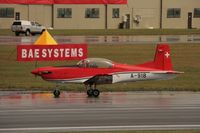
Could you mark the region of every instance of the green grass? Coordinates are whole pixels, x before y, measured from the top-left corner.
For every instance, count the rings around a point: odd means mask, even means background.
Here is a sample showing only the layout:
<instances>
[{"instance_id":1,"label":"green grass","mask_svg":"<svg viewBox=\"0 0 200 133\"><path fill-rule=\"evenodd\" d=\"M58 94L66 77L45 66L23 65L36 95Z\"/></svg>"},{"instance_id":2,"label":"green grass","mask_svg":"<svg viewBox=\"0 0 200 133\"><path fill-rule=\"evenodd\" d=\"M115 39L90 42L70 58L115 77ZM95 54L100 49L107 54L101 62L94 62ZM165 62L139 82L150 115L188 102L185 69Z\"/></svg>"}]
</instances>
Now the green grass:
<instances>
[{"instance_id":1,"label":"green grass","mask_svg":"<svg viewBox=\"0 0 200 133\"><path fill-rule=\"evenodd\" d=\"M171 55L173 62L175 70L186 72L175 79L163 81L145 81L130 83L126 83L107 85L102 85L98 86L99 89L105 91L131 91L135 90L158 91L164 90L188 91L200 91L200 81L199 83L200 75L200 44L176 44L171 46ZM1 45L0 52L0 87L3 91L5 89L14 90L18 89L25 90L52 90L55 86L55 84L47 82L38 77L36 78L29 72L35 68L35 62L16 62L16 46L8 45ZM96 57L107 58L114 61L123 63L132 64L137 64L145 62L153 59L156 45L150 44L140 44L138 45L89 45L89 57ZM50 65L63 65L76 63L76 61L58 61L56 62L38 62L38 67ZM60 88L73 91L84 91L84 85L65 84Z\"/></svg>"},{"instance_id":2,"label":"green grass","mask_svg":"<svg viewBox=\"0 0 200 133\"><path fill-rule=\"evenodd\" d=\"M107 30L101 29L85 29L79 30L81 29L77 29L69 30L71 29L63 30L59 30L53 29L55 30L49 30L49 32L53 35L69 35L67 36L76 35L187 35L196 34L200 34L200 29L132 29L128 30L122 29L111 29ZM0 29L0 35L14 35L14 33L9 29Z\"/></svg>"},{"instance_id":3,"label":"green grass","mask_svg":"<svg viewBox=\"0 0 200 133\"><path fill-rule=\"evenodd\" d=\"M96 30L97 29L93 30L56 30L48 31L53 35L184 35L189 34L187 35L194 34L200 34L200 30L198 29L189 29L191 30L185 29L161 29L163 30L157 29L129 29L131 30L123 29L119 29L99 30L100 29Z\"/></svg>"},{"instance_id":4,"label":"green grass","mask_svg":"<svg viewBox=\"0 0 200 133\"><path fill-rule=\"evenodd\" d=\"M168 130L166 131L100 131L96 132L98 131L94 132L72 132L75 133L200 133L200 130ZM66 133L68 133L67 131Z\"/></svg>"}]
</instances>

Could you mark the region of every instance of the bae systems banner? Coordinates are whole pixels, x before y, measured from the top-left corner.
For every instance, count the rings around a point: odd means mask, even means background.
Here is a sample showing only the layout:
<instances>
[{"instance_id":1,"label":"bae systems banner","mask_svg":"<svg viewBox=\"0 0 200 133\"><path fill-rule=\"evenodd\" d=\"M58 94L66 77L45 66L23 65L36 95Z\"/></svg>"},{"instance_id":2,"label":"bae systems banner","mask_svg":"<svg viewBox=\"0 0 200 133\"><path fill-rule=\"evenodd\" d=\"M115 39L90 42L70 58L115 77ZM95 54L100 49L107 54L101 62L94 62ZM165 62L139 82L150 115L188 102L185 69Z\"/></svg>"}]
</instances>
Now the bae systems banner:
<instances>
[{"instance_id":1,"label":"bae systems banner","mask_svg":"<svg viewBox=\"0 0 200 133\"><path fill-rule=\"evenodd\" d=\"M0 0L0 3L3 4L127 4L127 0Z\"/></svg>"},{"instance_id":2,"label":"bae systems banner","mask_svg":"<svg viewBox=\"0 0 200 133\"><path fill-rule=\"evenodd\" d=\"M60 44L58 45L22 45L18 45L17 48L17 61L44 61L61 60L79 60L87 58L88 53L86 44Z\"/></svg>"}]
</instances>

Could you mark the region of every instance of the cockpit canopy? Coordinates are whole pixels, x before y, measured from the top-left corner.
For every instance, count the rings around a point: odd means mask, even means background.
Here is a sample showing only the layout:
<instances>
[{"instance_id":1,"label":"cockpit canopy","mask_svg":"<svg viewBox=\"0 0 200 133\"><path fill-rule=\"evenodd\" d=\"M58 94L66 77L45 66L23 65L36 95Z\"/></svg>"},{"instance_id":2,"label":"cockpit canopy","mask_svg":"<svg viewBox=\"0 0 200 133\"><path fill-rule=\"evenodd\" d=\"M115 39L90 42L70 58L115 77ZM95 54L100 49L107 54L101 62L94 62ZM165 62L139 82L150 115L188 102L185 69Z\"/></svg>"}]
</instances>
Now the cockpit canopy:
<instances>
[{"instance_id":1,"label":"cockpit canopy","mask_svg":"<svg viewBox=\"0 0 200 133\"><path fill-rule=\"evenodd\" d=\"M113 65L112 61L108 60L109 59L99 58L86 58L88 59L84 59L78 62L77 65L78 67L85 68L112 68L113 66Z\"/></svg>"}]
</instances>

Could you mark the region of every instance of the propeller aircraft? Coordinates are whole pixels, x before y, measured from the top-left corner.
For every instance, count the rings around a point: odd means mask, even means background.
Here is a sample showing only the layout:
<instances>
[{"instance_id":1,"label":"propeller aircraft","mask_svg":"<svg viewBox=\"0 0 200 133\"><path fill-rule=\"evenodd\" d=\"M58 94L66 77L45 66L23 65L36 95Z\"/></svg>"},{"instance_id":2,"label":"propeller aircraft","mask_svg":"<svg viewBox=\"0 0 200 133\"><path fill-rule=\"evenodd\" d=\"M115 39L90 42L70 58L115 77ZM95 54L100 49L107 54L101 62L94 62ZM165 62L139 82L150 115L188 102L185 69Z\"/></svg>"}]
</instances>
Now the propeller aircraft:
<instances>
[{"instance_id":1,"label":"propeller aircraft","mask_svg":"<svg viewBox=\"0 0 200 133\"><path fill-rule=\"evenodd\" d=\"M41 76L44 80L57 83L73 83L84 84L87 91L87 95L91 97L91 96L98 97L100 93L96 86L100 84L109 84L127 82L143 81L150 80L166 80L174 78L179 74L184 73L177 71L173 70L172 62L170 56L170 50L169 45L165 44L158 44L156 49L155 56L153 61L149 61L141 64L131 65L118 63L107 59L99 58L87 58L80 61L75 65L71 66L53 66L41 67L34 70L31 73L37 76ZM55 97L59 97L60 93L59 89L55 89L53 93Z\"/></svg>"}]
</instances>

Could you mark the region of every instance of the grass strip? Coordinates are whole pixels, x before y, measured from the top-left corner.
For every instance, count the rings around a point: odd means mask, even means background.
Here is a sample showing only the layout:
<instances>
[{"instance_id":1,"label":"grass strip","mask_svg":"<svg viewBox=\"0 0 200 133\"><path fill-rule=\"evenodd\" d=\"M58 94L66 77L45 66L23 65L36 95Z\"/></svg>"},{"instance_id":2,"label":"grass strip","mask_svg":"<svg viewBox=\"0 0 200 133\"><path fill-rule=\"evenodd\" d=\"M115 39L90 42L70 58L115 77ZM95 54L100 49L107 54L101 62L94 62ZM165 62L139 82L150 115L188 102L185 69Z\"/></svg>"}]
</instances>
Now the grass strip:
<instances>
[{"instance_id":1,"label":"grass strip","mask_svg":"<svg viewBox=\"0 0 200 133\"><path fill-rule=\"evenodd\" d=\"M88 132L83 132L85 131L81 132L72 132L75 133L200 133L200 130L166 130L162 131L102 131ZM67 133L69 132L64 132ZM72 133L71 131L70 133Z\"/></svg>"}]
</instances>

